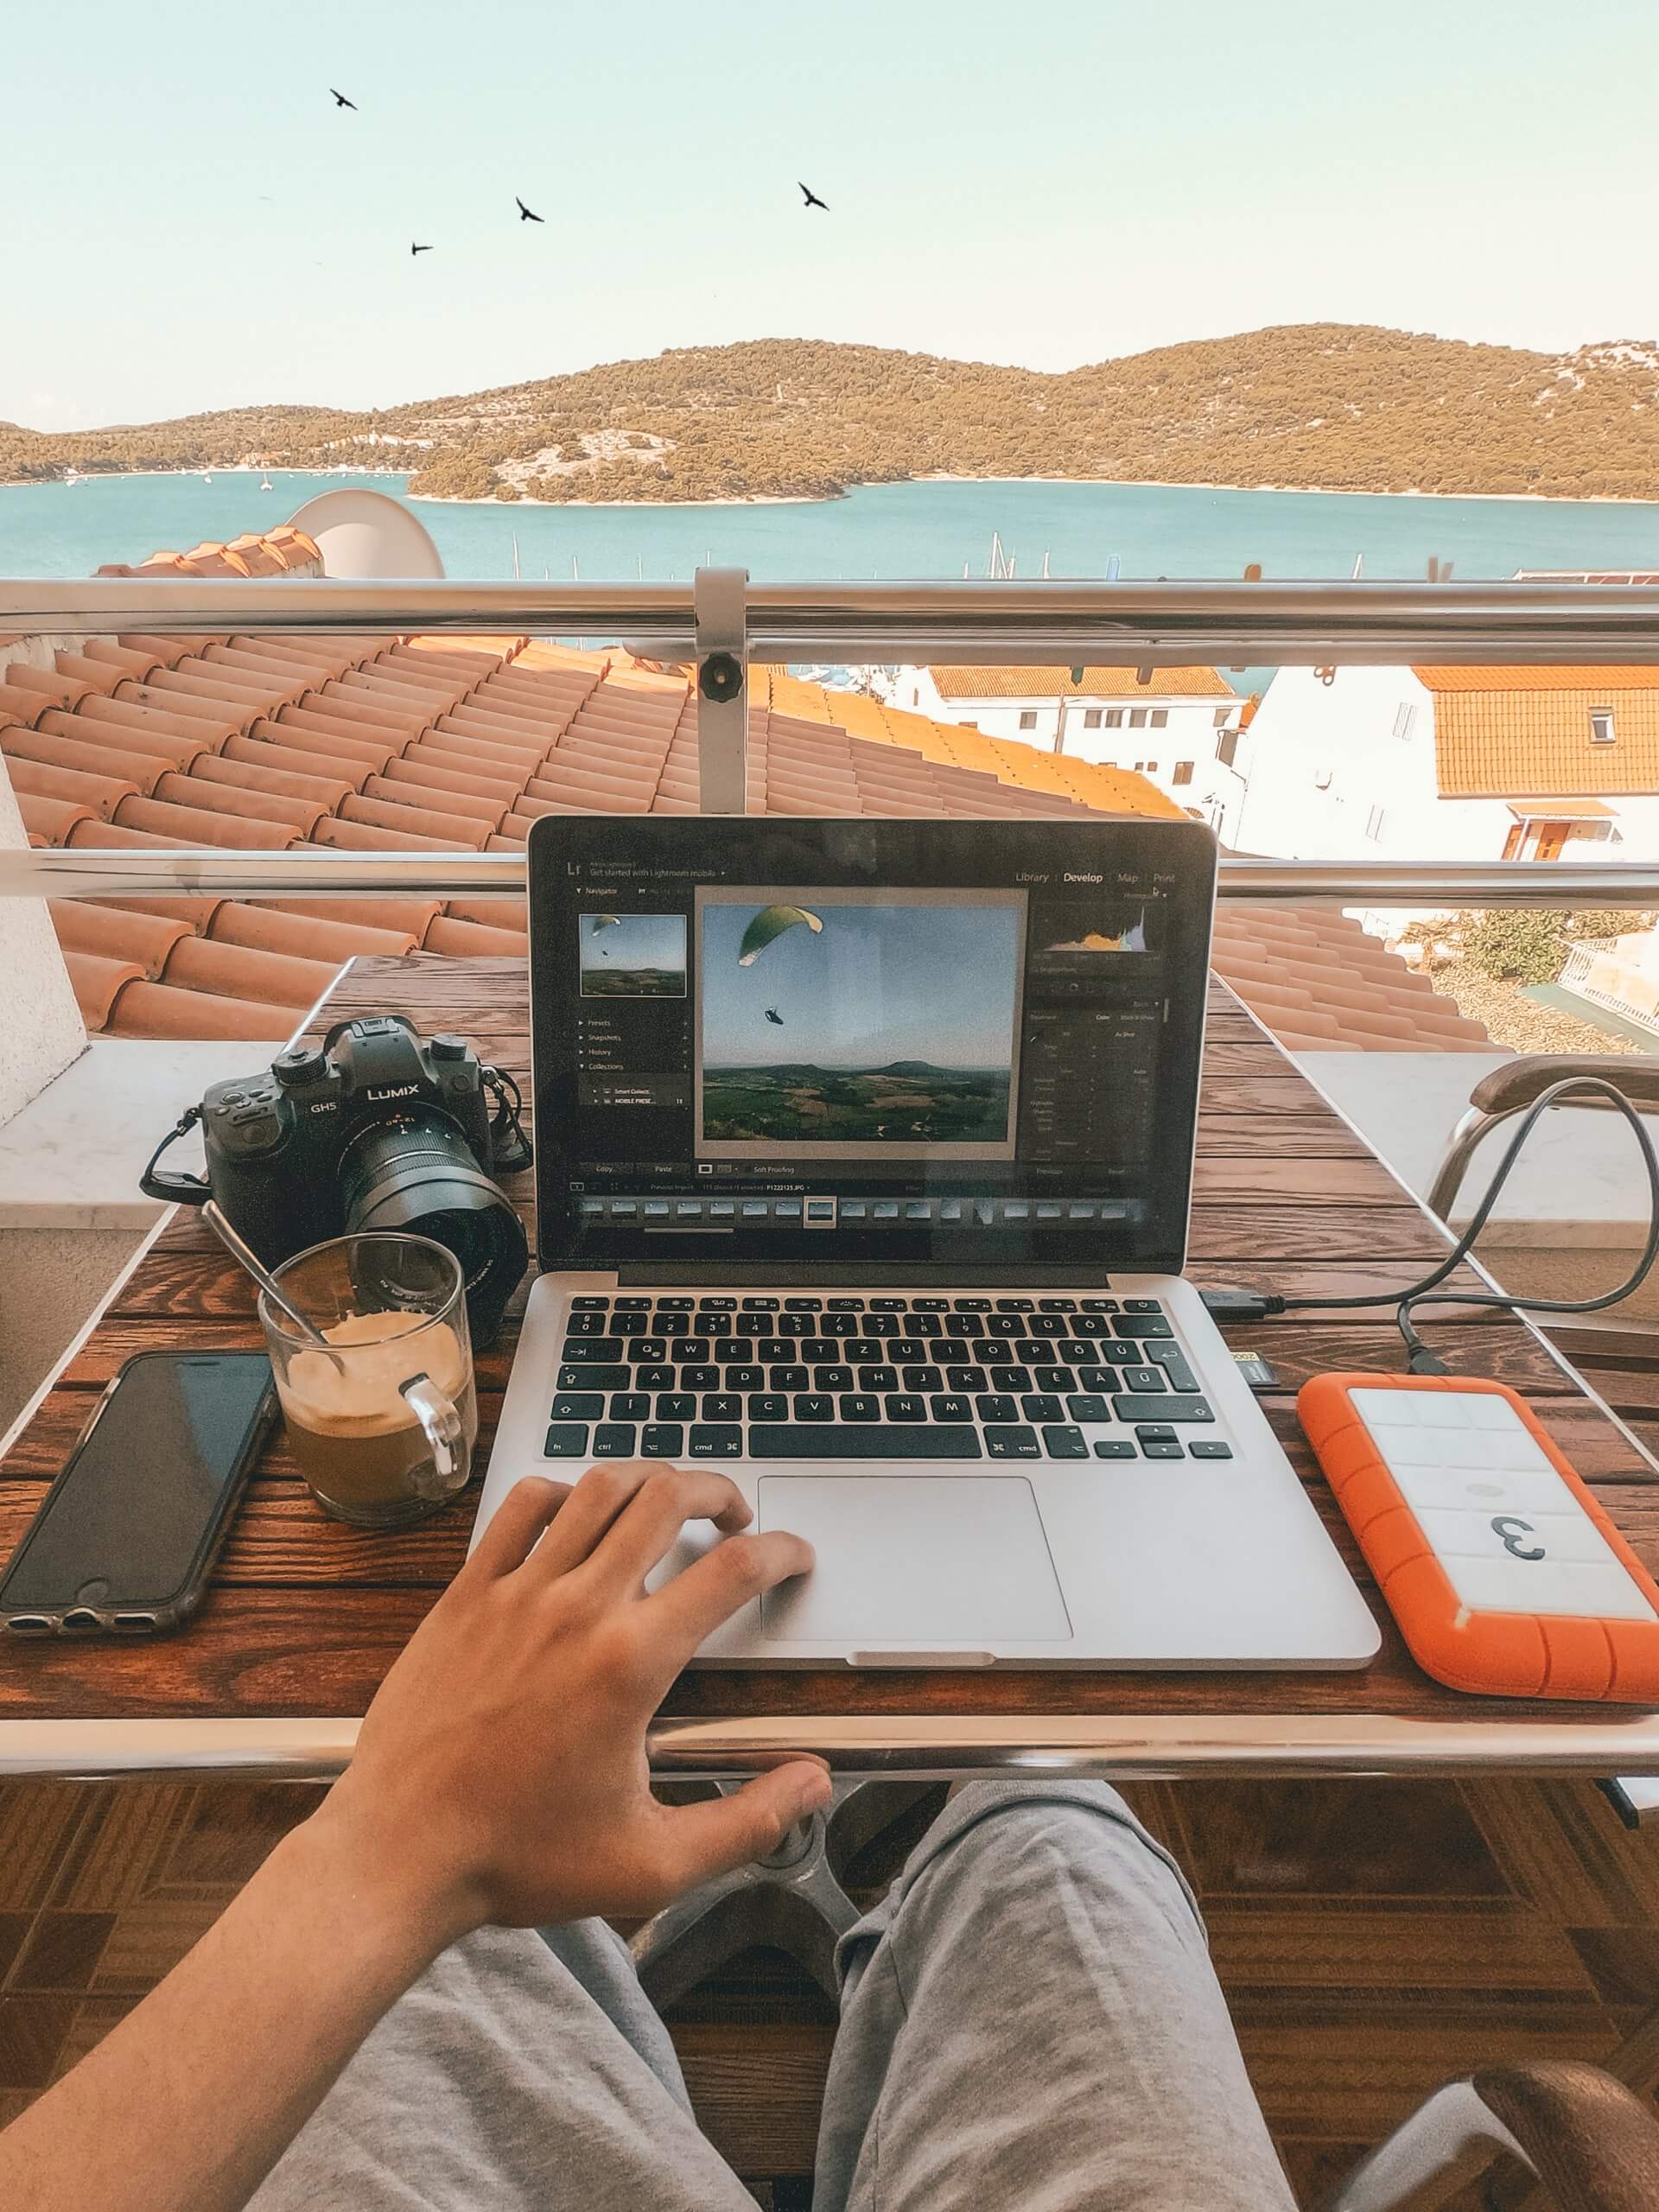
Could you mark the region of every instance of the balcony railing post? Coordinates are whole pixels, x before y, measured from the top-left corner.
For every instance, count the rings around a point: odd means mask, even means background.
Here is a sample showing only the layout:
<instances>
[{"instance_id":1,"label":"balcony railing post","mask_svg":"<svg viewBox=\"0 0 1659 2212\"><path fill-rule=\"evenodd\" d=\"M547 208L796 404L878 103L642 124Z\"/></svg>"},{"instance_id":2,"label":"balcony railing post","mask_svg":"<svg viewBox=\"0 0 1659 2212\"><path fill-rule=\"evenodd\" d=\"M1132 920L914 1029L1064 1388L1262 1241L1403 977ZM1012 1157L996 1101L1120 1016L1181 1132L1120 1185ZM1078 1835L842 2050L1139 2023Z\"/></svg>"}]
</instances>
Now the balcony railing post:
<instances>
[{"instance_id":1,"label":"balcony railing post","mask_svg":"<svg viewBox=\"0 0 1659 2212\"><path fill-rule=\"evenodd\" d=\"M696 627L696 673L701 812L705 815L734 815L747 812L747 569L701 567L695 574L694 602Z\"/></svg>"}]
</instances>

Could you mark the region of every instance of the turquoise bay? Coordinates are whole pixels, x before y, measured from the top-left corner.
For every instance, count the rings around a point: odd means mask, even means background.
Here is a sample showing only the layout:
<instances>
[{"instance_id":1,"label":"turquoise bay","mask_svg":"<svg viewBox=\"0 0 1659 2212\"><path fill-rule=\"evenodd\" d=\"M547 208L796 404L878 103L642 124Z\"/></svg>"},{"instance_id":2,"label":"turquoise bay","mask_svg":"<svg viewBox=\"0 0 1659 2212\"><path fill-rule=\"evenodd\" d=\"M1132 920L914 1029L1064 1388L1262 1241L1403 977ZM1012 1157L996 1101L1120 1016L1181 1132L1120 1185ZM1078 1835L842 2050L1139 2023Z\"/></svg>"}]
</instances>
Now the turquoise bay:
<instances>
[{"instance_id":1,"label":"turquoise bay","mask_svg":"<svg viewBox=\"0 0 1659 2212\"><path fill-rule=\"evenodd\" d=\"M1370 580L1421 578L1430 556L1453 563L1459 580L1503 577L1520 567L1659 568L1659 504L1395 496L1047 481L925 481L856 488L842 500L731 505L564 506L415 501L454 580L508 580L518 568L524 581L683 581L702 562L740 563L764 580L944 578L985 575L994 531L1020 578L1052 575L1099 579L1115 556L1124 577L1236 577L1253 561L1272 579L1347 577L1359 556ZM255 473L136 476L0 488L0 576L80 577L100 565L270 527L320 493L357 483L402 496L404 477L273 472L268 493Z\"/></svg>"}]
</instances>

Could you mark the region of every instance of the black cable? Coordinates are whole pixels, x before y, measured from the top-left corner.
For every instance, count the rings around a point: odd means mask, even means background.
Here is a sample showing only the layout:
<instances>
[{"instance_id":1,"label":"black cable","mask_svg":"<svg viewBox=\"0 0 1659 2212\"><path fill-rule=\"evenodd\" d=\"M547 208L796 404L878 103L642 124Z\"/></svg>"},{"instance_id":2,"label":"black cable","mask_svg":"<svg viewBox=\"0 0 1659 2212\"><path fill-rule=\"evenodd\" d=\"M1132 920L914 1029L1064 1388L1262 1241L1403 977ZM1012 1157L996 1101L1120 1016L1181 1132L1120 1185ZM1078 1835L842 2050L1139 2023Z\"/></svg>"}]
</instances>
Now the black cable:
<instances>
[{"instance_id":1,"label":"black cable","mask_svg":"<svg viewBox=\"0 0 1659 2212\"><path fill-rule=\"evenodd\" d=\"M1642 1117L1613 1084L1599 1076L1577 1075L1565 1077L1540 1094L1521 1120L1478 1205L1445 1260L1418 1282L1402 1290L1344 1295L1287 1297L1272 1292L1261 1294L1262 1317L1308 1310L1351 1310L1394 1304L1411 1372L1446 1372L1412 1325L1411 1309L1418 1304L1450 1303L1541 1313L1580 1313L1602 1310L1632 1294L1643 1284L1659 1255L1659 1157ZM1641 1255L1629 1275L1615 1287L1595 1297L1580 1300L1554 1300L1499 1293L1440 1291L1439 1287L1468 1257L1531 1133L1543 1114L1569 1092L1600 1094L1624 1116L1636 1135L1648 1182L1649 1206L1648 1230ZM1219 1319L1228 1318L1228 1294L1221 1294L1214 1308ZM1232 1310L1236 1318L1243 1318L1236 1300Z\"/></svg>"}]
</instances>

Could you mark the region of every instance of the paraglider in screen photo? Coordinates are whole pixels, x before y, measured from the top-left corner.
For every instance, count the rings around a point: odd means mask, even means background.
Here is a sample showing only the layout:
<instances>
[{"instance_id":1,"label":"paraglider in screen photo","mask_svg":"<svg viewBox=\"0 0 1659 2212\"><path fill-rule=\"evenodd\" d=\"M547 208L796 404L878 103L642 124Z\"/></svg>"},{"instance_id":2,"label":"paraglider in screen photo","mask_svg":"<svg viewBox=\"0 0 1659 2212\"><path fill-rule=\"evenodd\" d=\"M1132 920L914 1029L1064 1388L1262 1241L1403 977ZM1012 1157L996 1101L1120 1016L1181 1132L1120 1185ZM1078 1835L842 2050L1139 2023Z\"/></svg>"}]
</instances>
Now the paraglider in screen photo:
<instances>
[{"instance_id":1,"label":"paraglider in screen photo","mask_svg":"<svg viewBox=\"0 0 1659 2212\"><path fill-rule=\"evenodd\" d=\"M699 1152L704 1157L920 1155L985 1159L1011 1155L1025 901L1018 893L868 894L842 890L778 897L717 893L701 900L698 913Z\"/></svg>"},{"instance_id":2,"label":"paraglider in screen photo","mask_svg":"<svg viewBox=\"0 0 1659 2212\"><path fill-rule=\"evenodd\" d=\"M622 914L601 912L581 913L578 923L581 994L585 998L683 998L687 988L686 918L677 914Z\"/></svg>"}]
</instances>

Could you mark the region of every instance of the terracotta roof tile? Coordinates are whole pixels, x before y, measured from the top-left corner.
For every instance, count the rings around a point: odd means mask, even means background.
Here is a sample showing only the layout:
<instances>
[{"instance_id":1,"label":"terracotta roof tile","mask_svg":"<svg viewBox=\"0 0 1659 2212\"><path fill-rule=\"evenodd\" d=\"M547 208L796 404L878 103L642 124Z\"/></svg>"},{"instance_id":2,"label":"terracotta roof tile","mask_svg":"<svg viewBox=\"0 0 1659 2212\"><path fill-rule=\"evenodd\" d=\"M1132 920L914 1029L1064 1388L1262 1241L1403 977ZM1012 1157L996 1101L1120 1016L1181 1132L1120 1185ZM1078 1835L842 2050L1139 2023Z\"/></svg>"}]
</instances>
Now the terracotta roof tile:
<instances>
[{"instance_id":1,"label":"terracotta roof tile","mask_svg":"<svg viewBox=\"0 0 1659 2212\"><path fill-rule=\"evenodd\" d=\"M181 921L197 934L207 934L216 913L226 902L219 897L203 897L104 899L97 902L102 908L155 916Z\"/></svg>"},{"instance_id":2,"label":"terracotta roof tile","mask_svg":"<svg viewBox=\"0 0 1659 2212\"><path fill-rule=\"evenodd\" d=\"M3 744L10 732L0 731L0 748L7 752L6 770L15 792L73 802L107 821L124 798L137 795L138 787L129 779L45 764L25 757Z\"/></svg>"},{"instance_id":3,"label":"terracotta roof tile","mask_svg":"<svg viewBox=\"0 0 1659 2212\"><path fill-rule=\"evenodd\" d=\"M5 667L5 681L9 690L43 696L49 703L71 709L91 693L93 687L79 678L48 672L23 661L13 661Z\"/></svg>"},{"instance_id":4,"label":"terracotta roof tile","mask_svg":"<svg viewBox=\"0 0 1659 2212\"><path fill-rule=\"evenodd\" d=\"M209 993L216 996L291 1006L302 1011L312 1005L333 983L340 963L250 949L238 944L192 935L181 938L168 960L161 979L172 987Z\"/></svg>"},{"instance_id":5,"label":"terracotta roof tile","mask_svg":"<svg viewBox=\"0 0 1659 2212\"><path fill-rule=\"evenodd\" d=\"M387 766L386 775L391 781L439 792L463 793L473 797L496 799L505 807L522 791L528 779L486 771L483 766L464 768L458 764L462 755L429 754L423 741Z\"/></svg>"},{"instance_id":6,"label":"terracotta roof tile","mask_svg":"<svg viewBox=\"0 0 1659 2212\"><path fill-rule=\"evenodd\" d=\"M133 981L119 994L104 1028L105 1034L141 1038L190 1039L209 1038L279 1043L286 1041L298 1025L294 1007Z\"/></svg>"},{"instance_id":7,"label":"terracotta roof tile","mask_svg":"<svg viewBox=\"0 0 1659 2212\"><path fill-rule=\"evenodd\" d=\"M189 771L194 778L249 791L273 793L291 798L313 800L325 810L333 810L358 784L340 776L316 776L271 762L251 761L222 753L199 755ZM276 761L284 758L282 748L269 748Z\"/></svg>"},{"instance_id":8,"label":"terracotta roof tile","mask_svg":"<svg viewBox=\"0 0 1659 2212\"><path fill-rule=\"evenodd\" d=\"M354 791L375 770L378 762L327 751L325 740L315 739L311 746L289 742L277 725L260 724L248 738L235 738L227 741L216 759L267 771L276 775L294 774L309 781L340 785Z\"/></svg>"},{"instance_id":9,"label":"terracotta roof tile","mask_svg":"<svg viewBox=\"0 0 1659 2212\"><path fill-rule=\"evenodd\" d=\"M42 714L48 710L53 702L48 695L0 683L0 721L28 728L35 726Z\"/></svg>"},{"instance_id":10,"label":"terracotta roof tile","mask_svg":"<svg viewBox=\"0 0 1659 2212\"><path fill-rule=\"evenodd\" d=\"M416 948L418 941L410 932L327 920L237 901L221 904L207 934L214 939L257 950L338 965L357 957L402 956Z\"/></svg>"},{"instance_id":11,"label":"terracotta roof tile","mask_svg":"<svg viewBox=\"0 0 1659 2212\"><path fill-rule=\"evenodd\" d=\"M446 910L450 918L474 921L487 927L509 929L521 936L528 934L528 901L521 895L449 899Z\"/></svg>"},{"instance_id":12,"label":"terracotta roof tile","mask_svg":"<svg viewBox=\"0 0 1659 2212\"><path fill-rule=\"evenodd\" d=\"M1586 798L1659 793L1659 667L1568 667L1451 668L1419 665L1413 671L1433 695L1437 781L1441 796ZM1592 709L1611 709L1616 738L1610 745L1592 741Z\"/></svg>"},{"instance_id":13,"label":"terracotta roof tile","mask_svg":"<svg viewBox=\"0 0 1659 2212\"><path fill-rule=\"evenodd\" d=\"M346 898L339 899L315 899L251 902L261 909L314 917L326 920L386 931L410 937L418 944L435 918L444 910L441 902L435 900Z\"/></svg>"},{"instance_id":14,"label":"terracotta roof tile","mask_svg":"<svg viewBox=\"0 0 1659 2212\"><path fill-rule=\"evenodd\" d=\"M401 800L359 794L345 801L339 811L339 818L349 823L365 823L386 830L405 831L448 845L450 849L477 849L494 823L484 824L467 816L423 807ZM410 787L386 786L394 791Z\"/></svg>"},{"instance_id":15,"label":"terracotta roof tile","mask_svg":"<svg viewBox=\"0 0 1659 2212\"><path fill-rule=\"evenodd\" d=\"M194 933L186 923L157 916L142 916L105 906L101 901L48 900L48 904L60 944L65 950L139 965L149 980L158 980L177 942Z\"/></svg>"},{"instance_id":16,"label":"terracotta roof tile","mask_svg":"<svg viewBox=\"0 0 1659 2212\"><path fill-rule=\"evenodd\" d=\"M32 760L53 766L134 785L142 792L149 791L161 775L176 766L172 758L134 752L115 742L118 733L103 733L111 741L105 745L39 729L25 730L13 726L0 731L0 747L9 759Z\"/></svg>"},{"instance_id":17,"label":"terracotta roof tile","mask_svg":"<svg viewBox=\"0 0 1659 2212\"><path fill-rule=\"evenodd\" d=\"M285 797L267 791L242 790L216 781L181 776L171 771L159 780L152 795L158 801L270 824L283 834L271 839L274 845L295 835L309 837L329 810L319 802Z\"/></svg>"},{"instance_id":18,"label":"terracotta roof tile","mask_svg":"<svg viewBox=\"0 0 1659 2212\"><path fill-rule=\"evenodd\" d=\"M313 843L338 849L367 851L426 850L442 851L454 849L453 841L334 817L325 818L319 825Z\"/></svg>"},{"instance_id":19,"label":"terracotta roof tile","mask_svg":"<svg viewBox=\"0 0 1659 2212\"><path fill-rule=\"evenodd\" d=\"M277 824L235 817L220 810L210 810L149 798L127 799L116 811L114 826L147 831L180 847L220 846L251 850L278 850L294 842L294 833Z\"/></svg>"},{"instance_id":20,"label":"terracotta roof tile","mask_svg":"<svg viewBox=\"0 0 1659 2212\"><path fill-rule=\"evenodd\" d=\"M67 847L75 849L177 849L181 840L153 832L124 827L112 821L107 823L91 817L77 824L61 842Z\"/></svg>"},{"instance_id":21,"label":"terracotta roof tile","mask_svg":"<svg viewBox=\"0 0 1659 2212\"><path fill-rule=\"evenodd\" d=\"M93 639L86 641L84 650L86 658L118 671L120 675L142 680L158 666L162 665L155 654L137 647L130 648L104 639Z\"/></svg>"},{"instance_id":22,"label":"terracotta roof tile","mask_svg":"<svg viewBox=\"0 0 1659 2212\"><path fill-rule=\"evenodd\" d=\"M197 750L217 750L227 738L237 734L235 724L162 712L119 699L93 696L86 701L73 719L96 743L106 744L111 741L139 750L165 752L180 766ZM53 710L37 725L63 734L72 718Z\"/></svg>"},{"instance_id":23,"label":"terracotta roof tile","mask_svg":"<svg viewBox=\"0 0 1659 2212\"><path fill-rule=\"evenodd\" d=\"M100 957L66 946L63 957L86 1027L93 1033L104 1029L118 997L126 986L146 980L144 968L133 961Z\"/></svg>"},{"instance_id":24,"label":"terracotta roof tile","mask_svg":"<svg viewBox=\"0 0 1659 2212\"><path fill-rule=\"evenodd\" d=\"M92 810L76 800L42 797L23 792L16 793L19 812L31 842L51 845L67 842L77 827L98 819Z\"/></svg>"},{"instance_id":25,"label":"terracotta roof tile","mask_svg":"<svg viewBox=\"0 0 1659 2212\"><path fill-rule=\"evenodd\" d=\"M519 932L486 926L470 921L444 917L434 922L428 932L423 949L429 952L458 956L524 956L527 947L527 938Z\"/></svg>"},{"instance_id":26,"label":"terracotta roof tile","mask_svg":"<svg viewBox=\"0 0 1659 2212\"><path fill-rule=\"evenodd\" d=\"M429 810L441 817L467 819L496 830L509 802L486 794L434 787L429 785L385 777L370 777L362 787L362 798L407 808ZM349 812L349 807L343 804L340 811ZM404 766L399 762L393 762L393 768Z\"/></svg>"}]
</instances>

